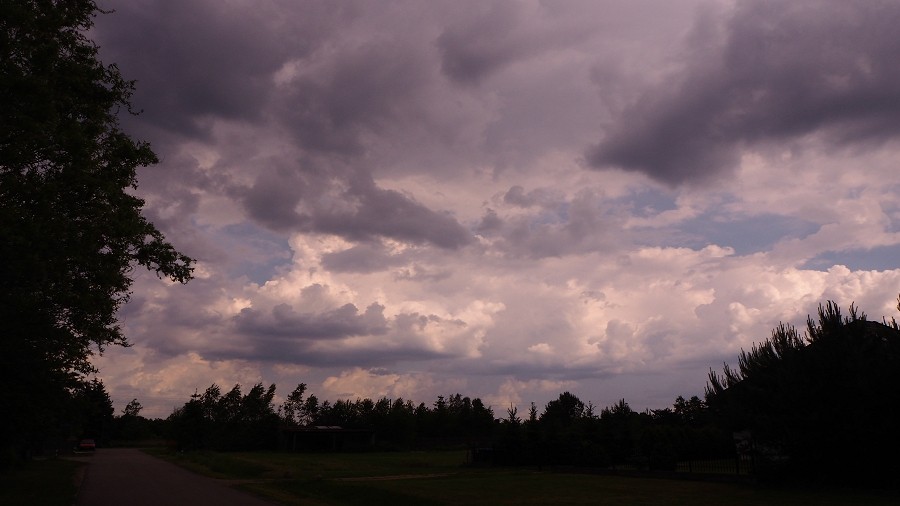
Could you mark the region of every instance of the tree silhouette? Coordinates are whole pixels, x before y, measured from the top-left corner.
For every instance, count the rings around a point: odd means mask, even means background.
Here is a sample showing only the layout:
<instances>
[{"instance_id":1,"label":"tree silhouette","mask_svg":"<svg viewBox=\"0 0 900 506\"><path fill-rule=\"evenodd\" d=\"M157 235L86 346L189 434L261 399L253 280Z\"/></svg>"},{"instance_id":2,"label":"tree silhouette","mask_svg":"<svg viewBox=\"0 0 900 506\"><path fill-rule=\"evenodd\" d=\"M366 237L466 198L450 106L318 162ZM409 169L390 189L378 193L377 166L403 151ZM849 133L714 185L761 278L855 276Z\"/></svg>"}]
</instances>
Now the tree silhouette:
<instances>
[{"instance_id":1,"label":"tree silhouette","mask_svg":"<svg viewBox=\"0 0 900 506\"><path fill-rule=\"evenodd\" d=\"M91 371L90 354L109 345L128 345L116 319L117 310L129 299L134 264L144 266L164 277L183 282L191 277L191 259L177 252L141 213L144 202L130 193L136 186L136 168L157 162L148 144L133 140L120 129L116 115L129 110L133 83L123 79L115 65L104 65L97 57L98 48L86 37L98 8L93 0L26 0L0 3L0 93L4 103L0 123L0 253L0 319L3 323L4 352L0 361L0 405L6 414L0 423L0 455L7 457L13 448L21 454L60 422L58 407Z\"/></svg>"},{"instance_id":2,"label":"tree silhouette","mask_svg":"<svg viewBox=\"0 0 900 506\"><path fill-rule=\"evenodd\" d=\"M818 321L808 318L805 337L789 325L780 324L767 340L740 354L737 370L726 366L722 375L710 371L706 401L726 426L733 430L749 430L764 465L761 471L796 479L840 481L851 483L884 483L897 468L895 457L900 446L896 428L900 422L897 400L900 389L900 329L895 321L880 323L870 321L851 304L848 317L843 317L837 304L829 302L818 309Z\"/></svg>"},{"instance_id":3,"label":"tree silhouette","mask_svg":"<svg viewBox=\"0 0 900 506\"><path fill-rule=\"evenodd\" d=\"M126 405L126 406L123 410L123 416L129 416L136 417L140 416L140 412L143 408L140 402L135 398Z\"/></svg>"},{"instance_id":4,"label":"tree silhouette","mask_svg":"<svg viewBox=\"0 0 900 506\"><path fill-rule=\"evenodd\" d=\"M182 449L252 450L273 449L277 446L279 425L282 420L276 412L273 403L276 388L274 384L266 388L259 382L244 395L240 385L236 385L227 393L222 395L219 387L213 383L203 394L194 394L185 405L174 410L168 419L172 436Z\"/></svg>"},{"instance_id":5,"label":"tree silhouette","mask_svg":"<svg viewBox=\"0 0 900 506\"><path fill-rule=\"evenodd\" d=\"M300 383L287 397L280 409L283 422L289 426L294 426L303 424L302 416L304 403L303 397L307 389L306 383Z\"/></svg>"},{"instance_id":6,"label":"tree silhouette","mask_svg":"<svg viewBox=\"0 0 900 506\"><path fill-rule=\"evenodd\" d=\"M88 382L81 384L74 393L73 398L74 402L73 419L78 421L72 436L95 439L98 444L105 444L111 434L114 416L114 410L112 402L104 384L99 380L95 378Z\"/></svg>"}]
</instances>

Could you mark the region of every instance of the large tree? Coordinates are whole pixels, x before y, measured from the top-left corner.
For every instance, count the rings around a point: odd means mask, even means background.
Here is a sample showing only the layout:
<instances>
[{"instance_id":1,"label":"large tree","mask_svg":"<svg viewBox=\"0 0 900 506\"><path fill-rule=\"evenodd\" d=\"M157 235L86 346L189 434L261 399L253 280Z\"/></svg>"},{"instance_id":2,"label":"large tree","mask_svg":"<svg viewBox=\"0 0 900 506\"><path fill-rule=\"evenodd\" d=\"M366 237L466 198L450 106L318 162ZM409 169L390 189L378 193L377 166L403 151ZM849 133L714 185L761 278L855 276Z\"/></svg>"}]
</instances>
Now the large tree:
<instances>
[{"instance_id":1,"label":"large tree","mask_svg":"<svg viewBox=\"0 0 900 506\"><path fill-rule=\"evenodd\" d=\"M1 450L9 457L12 448L21 448L55 419L56 407L93 371L89 356L107 346L129 344L116 319L118 309L129 299L133 267L137 264L182 283L191 277L192 259L178 252L141 213L144 202L134 195L137 168L158 162L148 144L132 139L121 129L116 116L131 113L132 82L124 79L115 65L106 65L98 59L98 48L86 35L99 11L93 0L4 0L0 2L0 157L0 326L4 346L0 361Z\"/></svg>"},{"instance_id":2,"label":"large tree","mask_svg":"<svg viewBox=\"0 0 900 506\"><path fill-rule=\"evenodd\" d=\"M709 406L730 430L750 432L764 471L771 471L772 477L884 485L892 484L898 470L896 455L900 450L900 439L897 429L900 424L900 327L894 320L882 323L870 321L852 305L846 318L833 302L819 307L818 322L809 317L805 336L789 325L779 325L767 340L740 355L737 369L726 366L723 375L710 371L707 399Z\"/></svg>"}]
</instances>

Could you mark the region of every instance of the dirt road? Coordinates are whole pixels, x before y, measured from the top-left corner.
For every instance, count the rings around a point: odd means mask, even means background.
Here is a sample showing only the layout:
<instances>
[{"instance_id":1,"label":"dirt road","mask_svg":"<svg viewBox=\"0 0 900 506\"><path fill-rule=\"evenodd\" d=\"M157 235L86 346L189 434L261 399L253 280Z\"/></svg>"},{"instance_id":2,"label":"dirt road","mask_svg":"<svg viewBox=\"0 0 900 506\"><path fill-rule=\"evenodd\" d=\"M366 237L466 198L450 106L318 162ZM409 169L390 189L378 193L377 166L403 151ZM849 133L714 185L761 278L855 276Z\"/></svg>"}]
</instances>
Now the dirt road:
<instances>
[{"instance_id":1,"label":"dirt road","mask_svg":"<svg viewBox=\"0 0 900 506\"><path fill-rule=\"evenodd\" d=\"M271 503L231 488L224 482L195 474L134 449L99 449L94 455L80 459L89 462L78 496L77 506L141 506L182 505L199 506L207 504L221 506L274 506Z\"/></svg>"}]
</instances>

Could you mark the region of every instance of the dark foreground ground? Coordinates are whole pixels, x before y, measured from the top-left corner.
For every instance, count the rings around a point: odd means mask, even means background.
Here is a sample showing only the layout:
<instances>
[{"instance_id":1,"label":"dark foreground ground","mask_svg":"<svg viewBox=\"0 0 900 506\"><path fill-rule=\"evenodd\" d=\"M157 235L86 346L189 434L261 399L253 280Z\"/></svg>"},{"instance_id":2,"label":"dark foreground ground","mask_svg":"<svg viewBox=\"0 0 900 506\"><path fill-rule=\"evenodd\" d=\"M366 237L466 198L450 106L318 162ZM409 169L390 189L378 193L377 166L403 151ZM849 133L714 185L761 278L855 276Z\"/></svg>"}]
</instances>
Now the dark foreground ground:
<instances>
[{"instance_id":1,"label":"dark foreground ground","mask_svg":"<svg viewBox=\"0 0 900 506\"><path fill-rule=\"evenodd\" d=\"M220 506L270 506L274 504L229 487L228 482L202 476L186 470L166 461L152 457L137 449L101 449L93 455L77 458L87 462L78 495L77 506L118 506L201 505L212 504Z\"/></svg>"},{"instance_id":2,"label":"dark foreground ground","mask_svg":"<svg viewBox=\"0 0 900 506\"><path fill-rule=\"evenodd\" d=\"M565 505L648 506L662 504L669 506L716 505L720 506L839 505L896 506L900 503L899 491L851 490L831 487L773 488L743 483L709 482L680 479L664 479L617 475L581 474L561 469L497 468L464 467L465 452L402 452L347 454L237 453L196 452L173 453L160 448L147 450L101 449L95 455L36 460L13 473L0 474L0 505L166 505L272 505L259 497L284 505L299 506L356 505L376 506L479 505ZM76 501L76 482L81 488Z\"/></svg>"},{"instance_id":3,"label":"dark foreground ground","mask_svg":"<svg viewBox=\"0 0 900 506\"><path fill-rule=\"evenodd\" d=\"M326 505L409 506L445 505L528 506L561 505L648 506L771 506L792 505L841 506L845 505L900 506L899 493L864 490L825 489L821 487L785 488L762 487L746 483L714 482L612 475L580 474L559 469L509 468L484 468L465 466L465 452L443 451L426 452L346 453L232 453L198 452L174 454L157 451L160 456L202 473L242 481L240 487L287 505L322 506Z\"/></svg>"}]
</instances>

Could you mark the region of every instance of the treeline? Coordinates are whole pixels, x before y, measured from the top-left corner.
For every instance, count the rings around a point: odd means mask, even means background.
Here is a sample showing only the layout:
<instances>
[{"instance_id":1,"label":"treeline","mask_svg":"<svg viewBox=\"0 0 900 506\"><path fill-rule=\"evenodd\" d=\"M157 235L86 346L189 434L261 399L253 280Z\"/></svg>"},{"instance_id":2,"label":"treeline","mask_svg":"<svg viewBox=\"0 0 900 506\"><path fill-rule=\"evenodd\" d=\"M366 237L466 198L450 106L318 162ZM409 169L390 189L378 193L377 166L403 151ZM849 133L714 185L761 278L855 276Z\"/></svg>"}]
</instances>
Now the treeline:
<instances>
[{"instance_id":1,"label":"treeline","mask_svg":"<svg viewBox=\"0 0 900 506\"><path fill-rule=\"evenodd\" d=\"M476 439L490 439L495 423L493 411L478 398L472 399L457 393L446 398L441 396L430 406L398 398L342 400L320 402L314 394L304 398L307 386L301 382L277 408L273 402L276 386L254 385L245 395L238 384L223 395L219 386L214 384L201 394L196 394L183 406L176 409L168 419L171 436L180 449L246 450L273 450L283 446L281 429L314 426L338 426L345 429L367 429L373 432L373 446L382 449L407 449L427 446L464 445Z\"/></svg>"},{"instance_id":2,"label":"treeline","mask_svg":"<svg viewBox=\"0 0 900 506\"><path fill-rule=\"evenodd\" d=\"M429 405L400 398L321 401L301 383L276 407L274 386L255 385L245 393L239 384L224 394L216 384L193 396L165 420L150 421L139 416L140 404L133 400L120 416L111 418L112 408L101 382L93 381L75 395L80 415L72 418L85 436L102 432L123 440L158 434L186 450L274 450L287 448L285 434L294 429L324 426L371 431L371 449L391 450L460 447L470 448L473 461L498 465L573 466L674 471L690 462L715 461L752 466L755 477L765 481L799 481L896 488L900 442L900 327L896 321L871 322L852 305L847 317L831 302L819 307L817 321L809 317L805 334L788 325L779 325L766 340L741 353L736 368L725 366L723 373L710 372L705 397L678 397L671 407L637 412L624 399L601 410L566 391L540 409L532 403L526 414L511 406L501 417L479 399L456 394L439 398Z\"/></svg>"},{"instance_id":3,"label":"treeline","mask_svg":"<svg viewBox=\"0 0 900 506\"><path fill-rule=\"evenodd\" d=\"M636 412L623 400L598 412L567 391L548 403L540 413L533 403L526 419L521 419L516 408L508 408L505 419L497 419L492 409L481 401L457 394L439 397L430 405L400 398L361 399L320 402L314 394L304 398L307 387L301 383L279 407L273 403L277 386L257 384L244 394L239 384L224 395L216 384L195 395L168 418L170 434L181 449L246 450L273 450L282 447L281 430L286 428L323 426L372 430L374 449L406 449L456 446L477 449L475 458L506 465L534 464L600 466L623 464L652 469L673 469L679 458L730 454L733 449L732 436L717 427L704 401L695 396L687 400L679 396L671 408Z\"/></svg>"},{"instance_id":4,"label":"treeline","mask_svg":"<svg viewBox=\"0 0 900 506\"><path fill-rule=\"evenodd\" d=\"M499 422L492 445L484 459L496 464L519 465L570 465L586 467L606 467L625 466L632 469L657 470L675 470L678 461L701 458L709 458L735 455L732 437L717 426L704 401L695 396L687 400L679 396L671 408L638 412L633 410L624 399L597 412L591 403L586 404L570 392L564 392L555 400L549 402L540 414L533 403L526 419L520 419L516 408L507 409L507 418Z\"/></svg>"},{"instance_id":5,"label":"treeline","mask_svg":"<svg viewBox=\"0 0 900 506\"><path fill-rule=\"evenodd\" d=\"M671 408L635 412L624 399L599 411L567 391L540 410L532 403L528 413L521 417L516 407L510 407L501 419L480 398L470 398L457 393L446 397L440 396L430 405L400 398L340 400L320 402L315 395L306 396L307 386L301 382L279 406L274 403L276 385L256 384L245 392L239 384L225 393L215 384L194 395L166 419L147 419L140 415L142 407L136 398L116 415L103 383L95 379L78 395L77 423L69 427L69 440L85 437L95 438L101 447L167 441L181 450L252 451L286 449L285 429L323 426L366 430L372 432L371 450L397 450L451 448L471 449L474 463L502 465L569 465L599 467L623 465L638 469L673 470L679 460L734 455L731 434L721 429L705 401L695 396L687 400L679 396Z\"/></svg>"},{"instance_id":6,"label":"treeline","mask_svg":"<svg viewBox=\"0 0 900 506\"><path fill-rule=\"evenodd\" d=\"M207 449L223 451L274 450L285 447L284 429L323 426L370 430L373 436L371 448L386 450L423 449L439 447L469 448L473 450L473 461L500 465L569 465L602 467L624 465L640 469L674 470L678 460L734 456L733 436L717 425L705 402L696 396L686 399L678 397L671 408L635 412L624 399L599 411L567 391L548 403L541 412L533 403L525 419L520 417L516 407L507 408L506 417L498 420L491 408L481 401L457 394L439 397L430 405L400 398L361 399L320 402L315 395L305 396L307 386L301 383L278 407L273 402L277 386L257 384L244 394L239 384L225 394L216 384L195 395L167 419L170 438L183 450Z\"/></svg>"}]
</instances>

